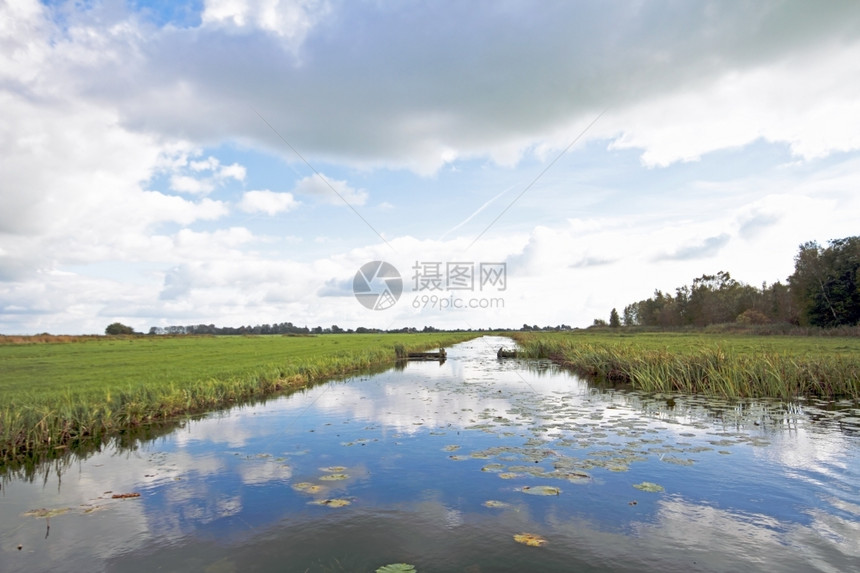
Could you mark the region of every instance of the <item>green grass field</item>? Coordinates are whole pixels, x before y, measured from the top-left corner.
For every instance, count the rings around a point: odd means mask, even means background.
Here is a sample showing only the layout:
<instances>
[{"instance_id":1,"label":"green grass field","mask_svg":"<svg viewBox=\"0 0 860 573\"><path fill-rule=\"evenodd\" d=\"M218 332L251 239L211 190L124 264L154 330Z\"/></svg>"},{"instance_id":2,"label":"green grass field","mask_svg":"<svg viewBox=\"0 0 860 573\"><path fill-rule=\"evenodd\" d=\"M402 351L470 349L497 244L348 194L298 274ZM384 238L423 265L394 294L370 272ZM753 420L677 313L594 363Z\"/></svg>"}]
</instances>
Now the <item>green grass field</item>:
<instances>
[{"instance_id":1,"label":"green grass field","mask_svg":"<svg viewBox=\"0 0 860 573\"><path fill-rule=\"evenodd\" d=\"M620 330L531 333L514 333L514 337L528 356L553 358L570 366L583 374L598 379L629 383L645 391L696 393L728 397L778 397L788 399L800 396L845 397L860 399L860 337L766 336L680 332L632 332Z\"/></svg>"},{"instance_id":2,"label":"green grass field","mask_svg":"<svg viewBox=\"0 0 860 573\"><path fill-rule=\"evenodd\" d=\"M88 337L79 339L64 337L46 341L20 339L0 345L0 460L11 460L41 449L62 448L83 441L103 438L122 429L183 414L219 408L248 399L270 395L282 390L302 387L313 382L394 362L396 346L412 351L447 346L476 336L468 333L413 334L345 334L304 337L278 336Z\"/></svg>"}]
</instances>

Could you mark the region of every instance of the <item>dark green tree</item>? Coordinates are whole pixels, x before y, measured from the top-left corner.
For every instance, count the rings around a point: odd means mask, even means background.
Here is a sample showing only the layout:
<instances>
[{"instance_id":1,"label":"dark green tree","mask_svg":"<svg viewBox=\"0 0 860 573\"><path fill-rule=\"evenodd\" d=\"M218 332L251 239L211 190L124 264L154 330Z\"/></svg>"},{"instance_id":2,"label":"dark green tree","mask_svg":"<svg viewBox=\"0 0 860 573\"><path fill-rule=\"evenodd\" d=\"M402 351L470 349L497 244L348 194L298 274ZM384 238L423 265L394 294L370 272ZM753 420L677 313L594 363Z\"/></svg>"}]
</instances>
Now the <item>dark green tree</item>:
<instances>
[{"instance_id":1,"label":"dark green tree","mask_svg":"<svg viewBox=\"0 0 860 573\"><path fill-rule=\"evenodd\" d=\"M133 328L118 322L114 322L106 327L105 332L106 335L125 335L136 334Z\"/></svg>"},{"instance_id":2,"label":"dark green tree","mask_svg":"<svg viewBox=\"0 0 860 573\"><path fill-rule=\"evenodd\" d=\"M616 308L613 308L610 314L609 325L611 327L616 328L621 326L620 318Z\"/></svg>"},{"instance_id":3,"label":"dark green tree","mask_svg":"<svg viewBox=\"0 0 860 573\"><path fill-rule=\"evenodd\" d=\"M831 240L827 247L823 248L815 242L808 242L801 245L795 259L795 271L788 280L793 298L799 310L799 317L802 324L824 327L831 327L845 325L855 325L860 323L860 236Z\"/></svg>"}]
</instances>

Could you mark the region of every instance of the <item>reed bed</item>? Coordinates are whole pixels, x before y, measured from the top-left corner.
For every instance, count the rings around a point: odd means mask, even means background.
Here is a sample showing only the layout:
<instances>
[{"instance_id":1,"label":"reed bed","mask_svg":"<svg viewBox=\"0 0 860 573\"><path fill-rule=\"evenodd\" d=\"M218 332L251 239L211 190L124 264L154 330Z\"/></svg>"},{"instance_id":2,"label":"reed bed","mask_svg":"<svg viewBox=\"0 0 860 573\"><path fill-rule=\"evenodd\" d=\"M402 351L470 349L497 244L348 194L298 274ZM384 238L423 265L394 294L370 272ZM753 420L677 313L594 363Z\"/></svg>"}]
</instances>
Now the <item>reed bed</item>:
<instances>
[{"instance_id":1,"label":"reed bed","mask_svg":"<svg viewBox=\"0 0 860 573\"><path fill-rule=\"evenodd\" d=\"M86 443L96 443L124 430L186 414L198 413L307 386L312 383L394 363L396 347L407 352L447 346L477 336L466 333L439 334L327 335L316 337L261 336L255 337L109 338L81 343L62 339L62 344L14 344L0 347L0 464L41 452L65 449Z\"/></svg>"},{"instance_id":2,"label":"reed bed","mask_svg":"<svg viewBox=\"0 0 860 573\"><path fill-rule=\"evenodd\" d=\"M567 334L543 333L515 333L514 337L527 356L552 359L594 379L627 383L638 389L655 392L675 392L726 397L776 397L786 399L805 396L860 399L860 355L857 339L796 342L796 337L779 340L769 337L765 345L746 337L685 335L660 336L651 332L647 337L592 335L588 333Z\"/></svg>"}]
</instances>

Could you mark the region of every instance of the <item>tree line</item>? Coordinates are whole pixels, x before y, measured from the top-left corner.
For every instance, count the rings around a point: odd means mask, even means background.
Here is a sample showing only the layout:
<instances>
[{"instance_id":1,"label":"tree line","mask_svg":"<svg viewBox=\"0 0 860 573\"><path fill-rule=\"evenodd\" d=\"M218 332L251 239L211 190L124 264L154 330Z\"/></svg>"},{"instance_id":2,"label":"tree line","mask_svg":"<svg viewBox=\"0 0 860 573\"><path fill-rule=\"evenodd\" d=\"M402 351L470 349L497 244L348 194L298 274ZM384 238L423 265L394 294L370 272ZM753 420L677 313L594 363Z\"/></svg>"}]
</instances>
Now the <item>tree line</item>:
<instances>
[{"instance_id":1,"label":"tree line","mask_svg":"<svg viewBox=\"0 0 860 573\"><path fill-rule=\"evenodd\" d=\"M207 325L203 324L182 326L180 325L164 327L152 326L147 334L154 335L258 335L281 334L304 335L329 334L402 332L440 332L432 326L426 326L420 331L412 326L399 329L383 330L374 328L360 327L354 329L344 329L336 325L328 327L316 326L317 327L297 326L290 322L279 323L250 326L230 327L218 327L213 324Z\"/></svg>"},{"instance_id":2,"label":"tree line","mask_svg":"<svg viewBox=\"0 0 860 573\"><path fill-rule=\"evenodd\" d=\"M652 297L627 305L620 316L615 308L611 310L609 326L633 325L667 327L696 326L734 322L747 324L786 323L802 326L813 326L826 328L860 325L860 236L830 240L826 248L813 241L802 244L795 258L795 268L785 284L778 281L769 285L765 283L757 287L737 281L724 271L694 279L692 285L677 287L674 293L656 290ZM594 325L607 325L606 321L597 318Z\"/></svg>"}]
</instances>

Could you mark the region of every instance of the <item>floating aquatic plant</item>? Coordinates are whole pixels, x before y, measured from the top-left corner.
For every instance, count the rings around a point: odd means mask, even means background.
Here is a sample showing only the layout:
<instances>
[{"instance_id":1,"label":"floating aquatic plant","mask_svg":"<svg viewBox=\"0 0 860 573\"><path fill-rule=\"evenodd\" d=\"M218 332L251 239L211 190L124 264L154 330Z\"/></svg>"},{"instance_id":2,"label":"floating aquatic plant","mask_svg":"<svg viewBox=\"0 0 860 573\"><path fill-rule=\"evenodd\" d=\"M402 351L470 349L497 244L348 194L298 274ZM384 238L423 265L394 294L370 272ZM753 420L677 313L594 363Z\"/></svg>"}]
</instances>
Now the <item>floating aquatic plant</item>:
<instances>
[{"instance_id":1,"label":"floating aquatic plant","mask_svg":"<svg viewBox=\"0 0 860 573\"><path fill-rule=\"evenodd\" d=\"M327 499L317 500L309 502L309 504L317 505L336 508L347 506L351 504L350 500L339 498L334 498L332 499Z\"/></svg>"},{"instance_id":2,"label":"floating aquatic plant","mask_svg":"<svg viewBox=\"0 0 860 573\"><path fill-rule=\"evenodd\" d=\"M514 535L514 540L522 544L534 547L541 547L547 543L546 539L538 535L529 533L522 533Z\"/></svg>"},{"instance_id":3,"label":"floating aquatic plant","mask_svg":"<svg viewBox=\"0 0 860 573\"><path fill-rule=\"evenodd\" d=\"M375 573L416 573L417 571L414 565L402 563L396 563L383 566L377 569Z\"/></svg>"},{"instance_id":4,"label":"floating aquatic plant","mask_svg":"<svg viewBox=\"0 0 860 573\"><path fill-rule=\"evenodd\" d=\"M483 503L484 507L493 508L505 508L510 507L510 504L508 503L496 500L488 500Z\"/></svg>"},{"instance_id":5,"label":"floating aquatic plant","mask_svg":"<svg viewBox=\"0 0 860 573\"><path fill-rule=\"evenodd\" d=\"M331 473L344 473L347 468L343 466L332 466L328 467L320 468L319 467L320 471Z\"/></svg>"},{"instance_id":6,"label":"floating aquatic plant","mask_svg":"<svg viewBox=\"0 0 860 573\"><path fill-rule=\"evenodd\" d=\"M655 492L653 493L663 492L664 490L663 486L650 482L643 482L639 484L634 484L633 487L640 490L648 492Z\"/></svg>"},{"instance_id":7,"label":"floating aquatic plant","mask_svg":"<svg viewBox=\"0 0 860 573\"><path fill-rule=\"evenodd\" d=\"M71 508L65 507L67 508L60 508L50 509L42 508L28 511L21 515L28 517L47 518L56 516L61 515L68 512Z\"/></svg>"},{"instance_id":8,"label":"floating aquatic plant","mask_svg":"<svg viewBox=\"0 0 860 573\"><path fill-rule=\"evenodd\" d=\"M319 485L307 482L301 482L292 485L293 489L305 493L312 493L310 494L318 493L323 490L323 487Z\"/></svg>"},{"instance_id":9,"label":"floating aquatic plant","mask_svg":"<svg viewBox=\"0 0 860 573\"><path fill-rule=\"evenodd\" d=\"M330 474L324 475L318 479L326 481L337 481L349 479L349 475L345 473L334 473Z\"/></svg>"},{"instance_id":10,"label":"floating aquatic plant","mask_svg":"<svg viewBox=\"0 0 860 573\"><path fill-rule=\"evenodd\" d=\"M526 486L522 487L520 491L532 495L536 495L549 496L558 495L561 493L561 489L557 487L551 486L542 485L538 486Z\"/></svg>"}]
</instances>

